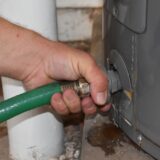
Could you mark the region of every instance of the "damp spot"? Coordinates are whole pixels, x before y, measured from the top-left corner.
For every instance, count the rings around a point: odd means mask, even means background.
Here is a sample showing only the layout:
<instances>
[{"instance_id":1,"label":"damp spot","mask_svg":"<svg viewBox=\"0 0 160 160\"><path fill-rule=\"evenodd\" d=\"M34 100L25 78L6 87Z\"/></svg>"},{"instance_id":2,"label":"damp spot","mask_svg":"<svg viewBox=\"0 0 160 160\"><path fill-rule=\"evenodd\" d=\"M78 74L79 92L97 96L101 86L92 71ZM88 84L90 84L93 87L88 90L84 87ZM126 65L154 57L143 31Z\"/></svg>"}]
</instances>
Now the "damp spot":
<instances>
[{"instance_id":1,"label":"damp spot","mask_svg":"<svg viewBox=\"0 0 160 160\"><path fill-rule=\"evenodd\" d=\"M121 142L126 142L126 140L124 134L121 130L114 125L110 123L108 124L103 123L105 124L103 124L99 126L95 126L89 130L87 139L89 143L93 146L101 147L103 151L104 151L106 156L109 155L111 155L115 153L115 147L119 146L123 146Z\"/></svg>"},{"instance_id":2,"label":"damp spot","mask_svg":"<svg viewBox=\"0 0 160 160\"><path fill-rule=\"evenodd\" d=\"M3 136L7 136L7 128L4 126L0 126L0 138L5 137Z\"/></svg>"}]
</instances>

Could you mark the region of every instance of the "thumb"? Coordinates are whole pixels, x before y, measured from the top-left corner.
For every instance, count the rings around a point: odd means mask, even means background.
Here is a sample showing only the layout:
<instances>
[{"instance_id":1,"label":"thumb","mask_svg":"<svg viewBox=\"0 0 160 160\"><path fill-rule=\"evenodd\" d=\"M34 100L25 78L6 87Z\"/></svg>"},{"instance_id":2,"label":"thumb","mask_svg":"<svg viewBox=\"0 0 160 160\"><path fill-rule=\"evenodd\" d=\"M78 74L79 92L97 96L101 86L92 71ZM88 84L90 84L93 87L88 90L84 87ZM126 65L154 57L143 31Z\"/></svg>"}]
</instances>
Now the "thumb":
<instances>
[{"instance_id":1,"label":"thumb","mask_svg":"<svg viewBox=\"0 0 160 160\"><path fill-rule=\"evenodd\" d=\"M105 104L107 100L107 98L108 94L107 96L108 91L107 93L108 87L108 80L106 76L100 69L98 66L94 66L94 71L88 72L88 76L86 78L90 84L91 88L91 95L95 103L99 105L103 105Z\"/></svg>"},{"instance_id":2,"label":"thumb","mask_svg":"<svg viewBox=\"0 0 160 160\"><path fill-rule=\"evenodd\" d=\"M77 64L79 64L79 71L82 76L90 83L91 89L91 95L95 103L99 105L104 105L106 103L107 99L108 81L107 77L104 72L100 69L94 60L90 55L85 55L85 54L81 56L84 58L80 58L79 61L81 61ZM85 56L85 59L84 57L82 56Z\"/></svg>"}]
</instances>

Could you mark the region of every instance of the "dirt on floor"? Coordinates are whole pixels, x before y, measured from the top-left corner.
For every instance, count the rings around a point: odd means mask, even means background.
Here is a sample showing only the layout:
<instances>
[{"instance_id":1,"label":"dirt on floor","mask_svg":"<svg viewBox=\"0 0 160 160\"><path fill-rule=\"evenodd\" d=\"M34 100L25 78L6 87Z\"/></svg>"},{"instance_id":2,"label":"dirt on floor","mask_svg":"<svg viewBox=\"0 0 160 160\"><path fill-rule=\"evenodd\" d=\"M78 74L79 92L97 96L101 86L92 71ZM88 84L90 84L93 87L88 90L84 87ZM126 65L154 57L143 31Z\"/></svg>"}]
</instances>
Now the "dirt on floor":
<instances>
[{"instance_id":1,"label":"dirt on floor","mask_svg":"<svg viewBox=\"0 0 160 160\"><path fill-rule=\"evenodd\" d=\"M98 114L93 118L86 119L85 123L87 126L83 133L84 134L86 138L83 139L82 146L82 155L81 160L131 160L154 160L151 156L144 152L141 148L131 141L121 129L114 125L110 119L109 120L109 116L103 116L99 114ZM110 115L109 112L108 115Z\"/></svg>"}]
</instances>

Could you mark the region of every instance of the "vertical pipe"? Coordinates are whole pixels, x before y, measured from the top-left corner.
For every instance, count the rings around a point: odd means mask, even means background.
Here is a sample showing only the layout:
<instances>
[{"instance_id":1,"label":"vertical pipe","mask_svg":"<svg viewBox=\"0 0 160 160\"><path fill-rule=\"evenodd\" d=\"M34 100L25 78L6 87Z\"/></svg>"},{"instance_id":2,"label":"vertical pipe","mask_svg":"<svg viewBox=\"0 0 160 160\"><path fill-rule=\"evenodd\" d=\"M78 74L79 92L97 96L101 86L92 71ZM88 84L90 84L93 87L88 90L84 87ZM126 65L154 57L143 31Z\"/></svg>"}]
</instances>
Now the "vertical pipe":
<instances>
[{"instance_id":1,"label":"vertical pipe","mask_svg":"<svg viewBox=\"0 0 160 160\"><path fill-rule=\"evenodd\" d=\"M15 160L47 160L53 156L57 155L61 153L63 148L62 146L63 142L63 126L61 122L52 113L48 111L47 107L45 108L37 109L27 112L17 117L12 119L7 122L9 139L10 151L11 158ZM25 27L33 30L52 40L57 40L56 15L56 7L55 0L0 0L0 16L5 18L12 22ZM25 90L21 82L12 79L6 78L2 78L3 88L5 100L6 99L26 91Z\"/></svg>"}]
</instances>

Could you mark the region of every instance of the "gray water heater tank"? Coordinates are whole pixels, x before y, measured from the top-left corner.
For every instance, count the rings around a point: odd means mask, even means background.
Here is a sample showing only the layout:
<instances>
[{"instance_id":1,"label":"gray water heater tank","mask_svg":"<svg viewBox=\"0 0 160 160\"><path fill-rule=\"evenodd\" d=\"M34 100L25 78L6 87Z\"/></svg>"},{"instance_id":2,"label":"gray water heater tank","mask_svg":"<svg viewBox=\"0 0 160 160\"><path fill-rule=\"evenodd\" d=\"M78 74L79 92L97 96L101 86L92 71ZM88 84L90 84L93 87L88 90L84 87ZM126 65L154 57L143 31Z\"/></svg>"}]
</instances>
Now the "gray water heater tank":
<instances>
[{"instance_id":1,"label":"gray water heater tank","mask_svg":"<svg viewBox=\"0 0 160 160\"><path fill-rule=\"evenodd\" d=\"M113 119L124 131L129 137L143 149L154 157L160 160L160 0L105 0L105 19L104 28L105 50L106 68L108 65L118 72L124 91L115 93L112 100L113 104Z\"/></svg>"}]
</instances>

